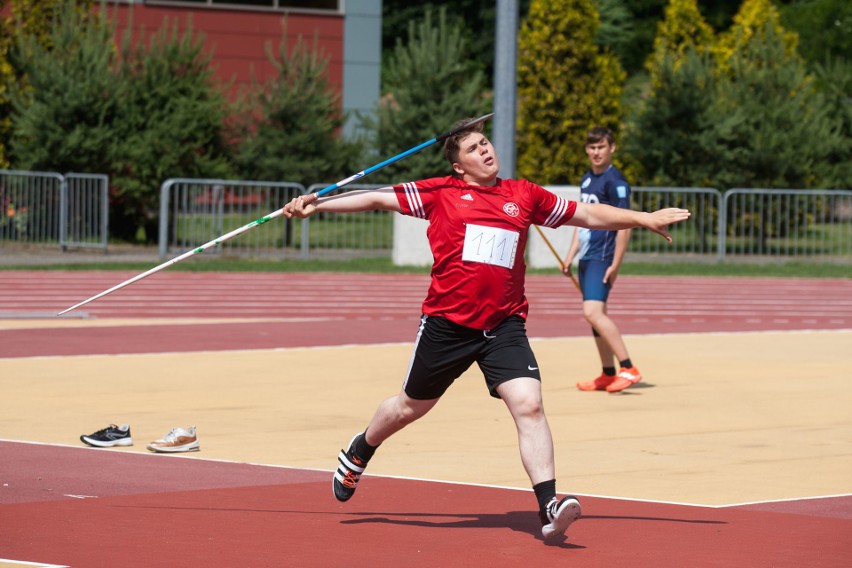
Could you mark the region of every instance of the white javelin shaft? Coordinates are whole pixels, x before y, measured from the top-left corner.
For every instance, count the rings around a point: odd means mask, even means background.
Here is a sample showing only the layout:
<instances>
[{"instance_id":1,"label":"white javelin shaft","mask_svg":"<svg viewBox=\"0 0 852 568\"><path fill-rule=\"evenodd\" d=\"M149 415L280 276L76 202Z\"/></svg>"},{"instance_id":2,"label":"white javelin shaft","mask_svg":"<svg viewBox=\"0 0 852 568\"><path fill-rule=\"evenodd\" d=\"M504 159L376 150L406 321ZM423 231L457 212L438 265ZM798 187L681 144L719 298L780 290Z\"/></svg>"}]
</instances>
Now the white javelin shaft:
<instances>
[{"instance_id":1,"label":"white javelin shaft","mask_svg":"<svg viewBox=\"0 0 852 568\"><path fill-rule=\"evenodd\" d=\"M57 315L62 315L68 312L140 280L165 268L219 244L283 214L285 209L281 208L265 216L255 220L243 226L168 261L77 304L58 313ZM329 186L314 194L313 200L402 159L416 153L465 129L487 120L495 114L491 113L467 121L448 131L382 162Z\"/></svg>"},{"instance_id":2,"label":"white javelin shaft","mask_svg":"<svg viewBox=\"0 0 852 568\"><path fill-rule=\"evenodd\" d=\"M81 302L62 311L57 314L58 316L66 313L129 285L179 262L241 234L251 229L283 214L283 208L282 208L217 238L182 254L151 269Z\"/></svg>"}]
</instances>

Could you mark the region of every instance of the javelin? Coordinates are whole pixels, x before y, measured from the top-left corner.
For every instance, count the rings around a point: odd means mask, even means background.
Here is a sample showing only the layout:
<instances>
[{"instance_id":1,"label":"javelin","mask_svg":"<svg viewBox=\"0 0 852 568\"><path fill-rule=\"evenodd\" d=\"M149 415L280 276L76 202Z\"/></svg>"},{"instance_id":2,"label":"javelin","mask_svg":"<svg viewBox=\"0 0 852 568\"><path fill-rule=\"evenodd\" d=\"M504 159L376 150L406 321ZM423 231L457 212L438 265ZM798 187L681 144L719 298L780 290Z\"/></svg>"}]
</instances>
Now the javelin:
<instances>
[{"instance_id":1,"label":"javelin","mask_svg":"<svg viewBox=\"0 0 852 568\"><path fill-rule=\"evenodd\" d=\"M566 266L557 252L538 225L534 225L539 234L555 257L563 273L565 272ZM578 291L582 291L578 281L568 265L568 270L567 277L568 275Z\"/></svg>"},{"instance_id":2,"label":"javelin","mask_svg":"<svg viewBox=\"0 0 852 568\"><path fill-rule=\"evenodd\" d=\"M59 316L140 280L170 266L222 243L269 221L283 214L284 207L271 213L176 257L64 310L56 314ZM382 162L331 185L313 194L314 200L402 159L416 153L465 129L485 121L492 117L495 113L490 113L465 122L450 130Z\"/></svg>"}]
</instances>

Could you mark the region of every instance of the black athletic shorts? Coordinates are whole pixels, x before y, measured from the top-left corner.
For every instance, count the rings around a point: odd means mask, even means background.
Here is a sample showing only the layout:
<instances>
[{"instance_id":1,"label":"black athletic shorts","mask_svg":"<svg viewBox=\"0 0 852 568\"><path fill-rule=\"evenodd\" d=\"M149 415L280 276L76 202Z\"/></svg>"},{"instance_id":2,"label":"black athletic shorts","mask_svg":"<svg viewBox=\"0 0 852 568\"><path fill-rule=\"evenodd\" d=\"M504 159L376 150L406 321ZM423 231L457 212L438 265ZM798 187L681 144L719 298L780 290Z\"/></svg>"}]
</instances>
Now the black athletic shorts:
<instances>
[{"instance_id":1,"label":"black athletic shorts","mask_svg":"<svg viewBox=\"0 0 852 568\"><path fill-rule=\"evenodd\" d=\"M530 377L541 380L537 362L527 339L524 319L518 316L511 316L499 324L495 329L486 331L468 328L454 323L442 317L423 315L403 389L412 399L429 400L442 396L452 383L476 361L483 374L491 396L500 398L496 391L497 386L506 381L521 377Z\"/></svg>"}]
</instances>

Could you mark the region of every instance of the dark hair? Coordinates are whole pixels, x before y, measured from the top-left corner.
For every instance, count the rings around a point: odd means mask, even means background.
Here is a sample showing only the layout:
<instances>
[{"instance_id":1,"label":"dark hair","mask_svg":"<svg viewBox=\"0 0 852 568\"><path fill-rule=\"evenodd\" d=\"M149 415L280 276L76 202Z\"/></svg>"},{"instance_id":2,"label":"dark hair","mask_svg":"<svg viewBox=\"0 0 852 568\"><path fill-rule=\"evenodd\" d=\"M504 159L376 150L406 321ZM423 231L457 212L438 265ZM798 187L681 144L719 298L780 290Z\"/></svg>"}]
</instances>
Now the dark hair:
<instances>
[{"instance_id":1,"label":"dark hair","mask_svg":"<svg viewBox=\"0 0 852 568\"><path fill-rule=\"evenodd\" d=\"M586 145L595 144L605 140L611 145L614 144L614 137L612 131L608 128L597 126L588 131L586 139Z\"/></svg>"},{"instance_id":2,"label":"dark hair","mask_svg":"<svg viewBox=\"0 0 852 568\"><path fill-rule=\"evenodd\" d=\"M479 133L483 132L484 124L482 121L461 130L446 138L443 149L444 155L451 165L458 162L458 157L460 145L460 141L464 138L473 133ZM457 128L465 123L475 119L474 117L470 117L458 121L454 124L452 129Z\"/></svg>"}]
</instances>

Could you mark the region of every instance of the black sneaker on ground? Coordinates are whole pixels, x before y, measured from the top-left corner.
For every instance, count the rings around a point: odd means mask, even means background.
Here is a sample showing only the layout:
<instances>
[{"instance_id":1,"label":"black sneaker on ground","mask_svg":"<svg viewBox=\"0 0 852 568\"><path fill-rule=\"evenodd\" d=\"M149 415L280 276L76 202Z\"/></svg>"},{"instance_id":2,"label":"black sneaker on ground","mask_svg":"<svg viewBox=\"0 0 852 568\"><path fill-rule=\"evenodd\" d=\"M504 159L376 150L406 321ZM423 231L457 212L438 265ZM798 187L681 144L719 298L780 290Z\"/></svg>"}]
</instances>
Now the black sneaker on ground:
<instances>
[{"instance_id":1,"label":"black sneaker on ground","mask_svg":"<svg viewBox=\"0 0 852 568\"><path fill-rule=\"evenodd\" d=\"M339 465L334 475L333 482L333 492L337 500L344 502L350 499L354 493L358 482L362 474L366 467L367 462L357 457L354 453L354 449L356 441L364 433L359 433L354 436L350 442L347 450L341 450L338 457Z\"/></svg>"},{"instance_id":2,"label":"black sneaker on ground","mask_svg":"<svg viewBox=\"0 0 852 568\"><path fill-rule=\"evenodd\" d=\"M129 425L124 425L118 426L112 423L111 425L92 434L80 436L80 440L89 445L97 447L130 446L133 444Z\"/></svg>"},{"instance_id":3,"label":"black sneaker on ground","mask_svg":"<svg viewBox=\"0 0 852 568\"><path fill-rule=\"evenodd\" d=\"M542 535L547 540L563 535L569 526L581 516L581 509L579 501L576 497L569 495L559 500L555 497L548 503L544 511L539 512L542 522Z\"/></svg>"}]
</instances>

